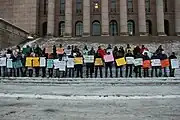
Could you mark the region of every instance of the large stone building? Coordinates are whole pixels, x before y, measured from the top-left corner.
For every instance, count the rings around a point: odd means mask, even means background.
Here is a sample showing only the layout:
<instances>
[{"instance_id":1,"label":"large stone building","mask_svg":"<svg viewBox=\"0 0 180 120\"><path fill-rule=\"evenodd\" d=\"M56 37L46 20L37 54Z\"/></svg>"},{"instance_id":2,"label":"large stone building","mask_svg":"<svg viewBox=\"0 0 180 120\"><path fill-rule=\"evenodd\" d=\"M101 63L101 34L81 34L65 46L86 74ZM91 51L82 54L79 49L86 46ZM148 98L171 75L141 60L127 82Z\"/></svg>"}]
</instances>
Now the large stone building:
<instances>
[{"instance_id":1,"label":"large stone building","mask_svg":"<svg viewBox=\"0 0 180 120\"><path fill-rule=\"evenodd\" d=\"M28 31L33 34L36 34L41 36L45 35L64 36L68 37L83 36L108 36L133 35L137 36L142 35L153 35L151 36L164 35L173 36L180 35L180 0L0 0L0 17L1 17L22 28Z\"/></svg>"}]
</instances>

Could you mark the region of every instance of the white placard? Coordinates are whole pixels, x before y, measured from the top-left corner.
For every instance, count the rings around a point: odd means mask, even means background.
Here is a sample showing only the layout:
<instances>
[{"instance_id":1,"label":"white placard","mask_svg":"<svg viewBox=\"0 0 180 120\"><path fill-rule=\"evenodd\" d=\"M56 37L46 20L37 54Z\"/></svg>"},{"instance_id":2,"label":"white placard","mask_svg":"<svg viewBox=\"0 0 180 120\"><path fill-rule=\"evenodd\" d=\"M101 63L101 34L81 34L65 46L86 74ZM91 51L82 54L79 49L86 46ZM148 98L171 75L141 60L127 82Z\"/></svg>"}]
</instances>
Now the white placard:
<instances>
[{"instance_id":1,"label":"white placard","mask_svg":"<svg viewBox=\"0 0 180 120\"><path fill-rule=\"evenodd\" d=\"M46 67L46 57L40 57L40 67Z\"/></svg>"},{"instance_id":2,"label":"white placard","mask_svg":"<svg viewBox=\"0 0 180 120\"><path fill-rule=\"evenodd\" d=\"M158 67L161 66L161 62L160 59L152 59L151 61L151 65L154 67Z\"/></svg>"},{"instance_id":3,"label":"white placard","mask_svg":"<svg viewBox=\"0 0 180 120\"><path fill-rule=\"evenodd\" d=\"M134 59L134 64L135 66L139 66L143 65L143 59L141 58L136 58L138 59Z\"/></svg>"},{"instance_id":4,"label":"white placard","mask_svg":"<svg viewBox=\"0 0 180 120\"><path fill-rule=\"evenodd\" d=\"M13 66L12 59L7 59L7 66L5 67L9 68L13 68Z\"/></svg>"},{"instance_id":5,"label":"white placard","mask_svg":"<svg viewBox=\"0 0 180 120\"><path fill-rule=\"evenodd\" d=\"M2 57L1 59L0 57L0 66L3 67L1 66L6 66L6 57Z\"/></svg>"},{"instance_id":6,"label":"white placard","mask_svg":"<svg viewBox=\"0 0 180 120\"><path fill-rule=\"evenodd\" d=\"M84 57L84 63L94 63L94 56L92 55L86 55L82 56Z\"/></svg>"},{"instance_id":7,"label":"white placard","mask_svg":"<svg viewBox=\"0 0 180 120\"><path fill-rule=\"evenodd\" d=\"M67 63L67 68L74 68L74 58L68 58Z\"/></svg>"},{"instance_id":8,"label":"white placard","mask_svg":"<svg viewBox=\"0 0 180 120\"><path fill-rule=\"evenodd\" d=\"M126 60L127 64L132 65L130 64L134 64L134 57L126 57Z\"/></svg>"},{"instance_id":9,"label":"white placard","mask_svg":"<svg viewBox=\"0 0 180 120\"><path fill-rule=\"evenodd\" d=\"M54 62L54 69L59 69L60 63L59 59L55 59Z\"/></svg>"},{"instance_id":10,"label":"white placard","mask_svg":"<svg viewBox=\"0 0 180 120\"><path fill-rule=\"evenodd\" d=\"M71 49L65 49L65 52L67 56L71 55Z\"/></svg>"},{"instance_id":11,"label":"white placard","mask_svg":"<svg viewBox=\"0 0 180 120\"><path fill-rule=\"evenodd\" d=\"M66 71L66 62L64 61L59 61L59 71Z\"/></svg>"},{"instance_id":12,"label":"white placard","mask_svg":"<svg viewBox=\"0 0 180 120\"><path fill-rule=\"evenodd\" d=\"M178 69L179 67L179 60L177 59L171 59L171 68L174 69Z\"/></svg>"}]
</instances>

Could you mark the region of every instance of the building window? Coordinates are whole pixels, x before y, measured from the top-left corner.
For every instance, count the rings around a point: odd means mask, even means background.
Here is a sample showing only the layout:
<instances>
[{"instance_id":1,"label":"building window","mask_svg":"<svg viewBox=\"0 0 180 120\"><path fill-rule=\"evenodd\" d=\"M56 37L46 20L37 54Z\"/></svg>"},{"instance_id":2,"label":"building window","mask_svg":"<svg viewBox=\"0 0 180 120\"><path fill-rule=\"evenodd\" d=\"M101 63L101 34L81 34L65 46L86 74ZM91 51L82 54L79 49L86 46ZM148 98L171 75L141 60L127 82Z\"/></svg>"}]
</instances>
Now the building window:
<instances>
[{"instance_id":1,"label":"building window","mask_svg":"<svg viewBox=\"0 0 180 120\"><path fill-rule=\"evenodd\" d=\"M136 35L135 34L135 24L133 20L129 20L127 26L128 24L128 32L130 36Z\"/></svg>"},{"instance_id":2,"label":"building window","mask_svg":"<svg viewBox=\"0 0 180 120\"><path fill-rule=\"evenodd\" d=\"M146 4L146 6L145 10L146 8L146 12L150 12L150 3L151 5L150 0L146 0L145 2Z\"/></svg>"},{"instance_id":3,"label":"building window","mask_svg":"<svg viewBox=\"0 0 180 120\"><path fill-rule=\"evenodd\" d=\"M75 27L76 28L75 31L75 36L80 37L82 36L83 32L83 23L81 21L77 21L79 22L76 22Z\"/></svg>"},{"instance_id":4,"label":"building window","mask_svg":"<svg viewBox=\"0 0 180 120\"><path fill-rule=\"evenodd\" d=\"M94 0L93 3L93 12L96 12L94 13L99 12L100 12L100 0Z\"/></svg>"},{"instance_id":5,"label":"building window","mask_svg":"<svg viewBox=\"0 0 180 120\"><path fill-rule=\"evenodd\" d=\"M111 4L110 2L111 8L110 6L111 12L116 12L116 0L110 0Z\"/></svg>"},{"instance_id":6,"label":"building window","mask_svg":"<svg viewBox=\"0 0 180 120\"><path fill-rule=\"evenodd\" d=\"M65 31L65 22L63 21L62 20L59 24L59 36L63 36Z\"/></svg>"},{"instance_id":7,"label":"building window","mask_svg":"<svg viewBox=\"0 0 180 120\"><path fill-rule=\"evenodd\" d=\"M128 12L133 12L133 0L129 0L127 1L128 3L127 4Z\"/></svg>"},{"instance_id":8,"label":"building window","mask_svg":"<svg viewBox=\"0 0 180 120\"><path fill-rule=\"evenodd\" d=\"M48 9L47 10L48 6L48 0L44 0L44 15L47 15Z\"/></svg>"},{"instance_id":9,"label":"building window","mask_svg":"<svg viewBox=\"0 0 180 120\"><path fill-rule=\"evenodd\" d=\"M166 0L162 1L164 2L164 12L168 12L168 1Z\"/></svg>"},{"instance_id":10,"label":"building window","mask_svg":"<svg viewBox=\"0 0 180 120\"><path fill-rule=\"evenodd\" d=\"M146 30L149 35L152 35L152 22L150 20L146 20Z\"/></svg>"},{"instance_id":11,"label":"building window","mask_svg":"<svg viewBox=\"0 0 180 120\"><path fill-rule=\"evenodd\" d=\"M65 0L60 0L60 13L61 15L65 15Z\"/></svg>"},{"instance_id":12,"label":"building window","mask_svg":"<svg viewBox=\"0 0 180 120\"><path fill-rule=\"evenodd\" d=\"M95 36L100 36L101 34L101 29L100 22L98 21L94 21L92 24L92 35Z\"/></svg>"},{"instance_id":13,"label":"building window","mask_svg":"<svg viewBox=\"0 0 180 120\"><path fill-rule=\"evenodd\" d=\"M110 35L113 36L117 36L118 34L118 26L116 21L114 20L113 19L110 23L110 28L109 26L110 30Z\"/></svg>"},{"instance_id":14,"label":"building window","mask_svg":"<svg viewBox=\"0 0 180 120\"><path fill-rule=\"evenodd\" d=\"M76 0L76 13L78 14L82 12L82 0Z\"/></svg>"},{"instance_id":15,"label":"building window","mask_svg":"<svg viewBox=\"0 0 180 120\"><path fill-rule=\"evenodd\" d=\"M164 29L166 35L169 36L169 21L168 20L164 20L164 27L165 31Z\"/></svg>"}]
</instances>

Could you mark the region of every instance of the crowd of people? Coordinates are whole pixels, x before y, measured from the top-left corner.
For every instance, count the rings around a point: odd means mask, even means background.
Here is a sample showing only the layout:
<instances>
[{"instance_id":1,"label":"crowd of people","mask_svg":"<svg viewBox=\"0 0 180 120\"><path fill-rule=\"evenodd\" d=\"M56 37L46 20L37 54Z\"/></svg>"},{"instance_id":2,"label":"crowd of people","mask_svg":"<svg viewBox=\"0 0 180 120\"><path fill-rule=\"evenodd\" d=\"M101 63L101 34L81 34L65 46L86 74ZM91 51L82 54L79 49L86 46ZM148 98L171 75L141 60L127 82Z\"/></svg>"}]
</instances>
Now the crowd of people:
<instances>
[{"instance_id":1,"label":"crowd of people","mask_svg":"<svg viewBox=\"0 0 180 120\"><path fill-rule=\"evenodd\" d=\"M137 46L133 49L128 43L126 48L120 47L119 49L116 45L113 49L111 45L109 45L104 50L100 45L96 51L95 51L93 47L90 49L85 45L82 51L76 46L68 46L65 48L60 44L58 47L54 45L50 51L45 48L41 48L37 45L33 48L27 45L28 47L21 49L18 45L15 50L8 49L5 53L1 54L0 58L5 57L8 59L12 59L12 62L20 62L21 66L17 67L7 68L7 66L0 66L0 77L41 77L39 76L46 77L63 77L61 78L70 77L89 77L93 78L93 77L97 78L100 73L100 78L114 77L118 78L119 77L153 77L175 77L175 68L172 68L171 63L171 59L177 59L177 58L174 52L169 56L166 55L161 45L159 46L157 50L152 53L143 45L141 47ZM26 66L26 61L28 57L45 57L47 61L48 59L54 60L65 61L69 58L80 58L84 59L84 57L89 55L94 56L94 62L90 63L74 64L74 67L68 68L67 66L66 69L62 71L58 69L58 68L54 66L50 68L46 66ZM168 67L166 65L165 67L159 66L143 67L143 65L139 65L135 66L134 63L118 65L116 60L122 58L127 58L129 57L136 59L140 58L144 61L149 60L158 59L162 61L168 59L170 63ZM103 59L105 55L112 55L113 55L114 61L107 62ZM100 60L98 62L103 64L96 64L96 60ZM60 52L57 51L57 48L62 51ZM115 70L115 74L113 76L113 70ZM103 77L103 68L105 72ZM170 69L168 74L167 69Z\"/></svg>"}]
</instances>

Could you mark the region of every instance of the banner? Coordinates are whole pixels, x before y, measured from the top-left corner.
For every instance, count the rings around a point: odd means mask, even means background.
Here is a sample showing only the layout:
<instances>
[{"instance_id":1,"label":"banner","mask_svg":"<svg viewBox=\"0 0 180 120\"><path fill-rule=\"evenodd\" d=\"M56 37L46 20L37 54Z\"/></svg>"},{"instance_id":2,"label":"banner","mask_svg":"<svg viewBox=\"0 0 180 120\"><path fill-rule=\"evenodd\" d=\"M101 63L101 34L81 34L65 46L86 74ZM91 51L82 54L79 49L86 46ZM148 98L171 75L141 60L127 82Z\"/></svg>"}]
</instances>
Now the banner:
<instances>
[{"instance_id":1,"label":"banner","mask_svg":"<svg viewBox=\"0 0 180 120\"><path fill-rule=\"evenodd\" d=\"M40 57L40 67L46 67L46 57Z\"/></svg>"},{"instance_id":2,"label":"banner","mask_svg":"<svg viewBox=\"0 0 180 120\"><path fill-rule=\"evenodd\" d=\"M40 67L40 58L38 57L34 57L33 60L33 67Z\"/></svg>"},{"instance_id":3,"label":"banner","mask_svg":"<svg viewBox=\"0 0 180 120\"><path fill-rule=\"evenodd\" d=\"M170 66L169 59L164 59L166 60L161 60L161 66L162 68L169 67Z\"/></svg>"},{"instance_id":4,"label":"banner","mask_svg":"<svg viewBox=\"0 0 180 120\"><path fill-rule=\"evenodd\" d=\"M64 54L64 48L56 48L56 53L59 54Z\"/></svg>"},{"instance_id":5,"label":"banner","mask_svg":"<svg viewBox=\"0 0 180 120\"><path fill-rule=\"evenodd\" d=\"M103 63L102 58L96 58L95 61L95 66L103 66Z\"/></svg>"},{"instance_id":6,"label":"banner","mask_svg":"<svg viewBox=\"0 0 180 120\"><path fill-rule=\"evenodd\" d=\"M151 65L154 67L158 67L161 66L161 62L160 59L152 59L151 61Z\"/></svg>"},{"instance_id":7,"label":"banner","mask_svg":"<svg viewBox=\"0 0 180 120\"><path fill-rule=\"evenodd\" d=\"M16 60L18 61L13 62L13 68L19 68L23 67L21 60Z\"/></svg>"},{"instance_id":8,"label":"banner","mask_svg":"<svg viewBox=\"0 0 180 120\"><path fill-rule=\"evenodd\" d=\"M1 66L6 66L6 57L2 57L1 59L0 57L0 66L3 67Z\"/></svg>"},{"instance_id":9,"label":"banner","mask_svg":"<svg viewBox=\"0 0 180 120\"><path fill-rule=\"evenodd\" d=\"M126 61L128 65L134 64L134 57L126 57Z\"/></svg>"},{"instance_id":10,"label":"banner","mask_svg":"<svg viewBox=\"0 0 180 120\"><path fill-rule=\"evenodd\" d=\"M53 49L54 48L50 47L45 49L45 53L51 54L52 52L53 54Z\"/></svg>"},{"instance_id":11,"label":"banner","mask_svg":"<svg viewBox=\"0 0 180 120\"><path fill-rule=\"evenodd\" d=\"M114 59L113 55L104 55L104 58L105 62L113 62L114 60Z\"/></svg>"},{"instance_id":12,"label":"banner","mask_svg":"<svg viewBox=\"0 0 180 120\"><path fill-rule=\"evenodd\" d=\"M68 58L67 63L67 68L74 68L74 58Z\"/></svg>"},{"instance_id":13,"label":"banner","mask_svg":"<svg viewBox=\"0 0 180 120\"><path fill-rule=\"evenodd\" d=\"M7 66L5 67L9 68L13 68L13 66L12 59L7 59Z\"/></svg>"},{"instance_id":14,"label":"banner","mask_svg":"<svg viewBox=\"0 0 180 120\"><path fill-rule=\"evenodd\" d=\"M143 68L150 68L151 66L151 61L150 60L146 60L144 61L143 62Z\"/></svg>"},{"instance_id":15,"label":"banner","mask_svg":"<svg viewBox=\"0 0 180 120\"><path fill-rule=\"evenodd\" d=\"M71 49L66 49L65 52L67 56L71 55Z\"/></svg>"},{"instance_id":16,"label":"banner","mask_svg":"<svg viewBox=\"0 0 180 120\"><path fill-rule=\"evenodd\" d=\"M54 59L47 59L47 68L53 68L54 63L53 60Z\"/></svg>"},{"instance_id":17,"label":"banner","mask_svg":"<svg viewBox=\"0 0 180 120\"><path fill-rule=\"evenodd\" d=\"M134 64L135 66L139 66L143 65L143 59L142 58L138 58L134 60Z\"/></svg>"},{"instance_id":18,"label":"banner","mask_svg":"<svg viewBox=\"0 0 180 120\"><path fill-rule=\"evenodd\" d=\"M32 65L33 57L26 57L26 62L25 66L28 67L32 67Z\"/></svg>"},{"instance_id":19,"label":"banner","mask_svg":"<svg viewBox=\"0 0 180 120\"><path fill-rule=\"evenodd\" d=\"M171 59L171 68L174 69L178 69L179 67L179 60L177 59Z\"/></svg>"},{"instance_id":20,"label":"banner","mask_svg":"<svg viewBox=\"0 0 180 120\"><path fill-rule=\"evenodd\" d=\"M59 61L59 71L66 71L66 62L64 61Z\"/></svg>"},{"instance_id":21,"label":"banner","mask_svg":"<svg viewBox=\"0 0 180 120\"><path fill-rule=\"evenodd\" d=\"M124 57L122 58L116 59L116 62L117 66L121 66L126 65L126 61Z\"/></svg>"},{"instance_id":22,"label":"banner","mask_svg":"<svg viewBox=\"0 0 180 120\"><path fill-rule=\"evenodd\" d=\"M76 65L81 64L83 64L83 58L81 57L76 57L75 59L74 57L74 62Z\"/></svg>"},{"instance_id":23,"label":"banner","mask_svg":"<svg viewBox=\"0 0 180 120\"><path fill-rule=\"evenodd\" d=\"M59 59L56 59L52 62L54 62L54 69L59 69L60 63Z\"/></svg>"},{"instance_id":24,"label":"banner","mask_svg":"<svg viewBox=\"0 0 180 120\"><path fill-rule=\"evenodd\" d=\"M94 63L94 56L92 55L86 55L82 56L84 57L84 63Z\"/></svg>"}]
</instances>

